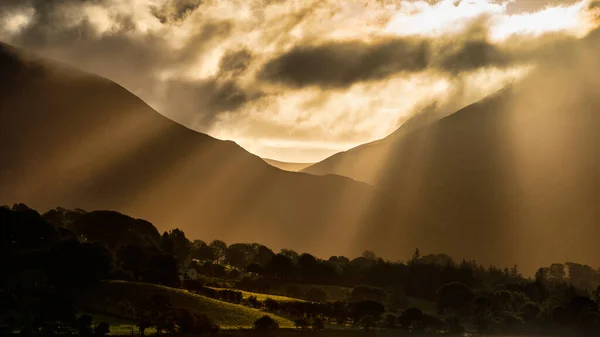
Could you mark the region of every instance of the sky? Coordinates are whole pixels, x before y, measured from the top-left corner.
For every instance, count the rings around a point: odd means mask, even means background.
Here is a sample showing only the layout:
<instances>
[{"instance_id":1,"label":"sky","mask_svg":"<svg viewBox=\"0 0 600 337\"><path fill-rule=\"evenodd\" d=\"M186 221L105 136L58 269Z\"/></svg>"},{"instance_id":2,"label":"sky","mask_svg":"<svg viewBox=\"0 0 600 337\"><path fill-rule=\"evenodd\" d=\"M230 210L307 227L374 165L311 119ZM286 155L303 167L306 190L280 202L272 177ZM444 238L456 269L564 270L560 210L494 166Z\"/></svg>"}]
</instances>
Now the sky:
<instances>
[{"instance_id":1,"label":"sky","mask_svg":"<svg viewBox=\"0 0 600 337\"><path fill-rule=\"evenodd\" d=\"M564 42L580 38L597 26L600 18L600 1L473 1L240 0L1 0L0 5L0 40L113 80L140 97L162 114L188 127L221 139L233 140L251 152L262 157L291 162L315 162L335 153L387 136L416 113L433 110L443 116L485 96L522 77Z\"/></svg>"}]
</instances>

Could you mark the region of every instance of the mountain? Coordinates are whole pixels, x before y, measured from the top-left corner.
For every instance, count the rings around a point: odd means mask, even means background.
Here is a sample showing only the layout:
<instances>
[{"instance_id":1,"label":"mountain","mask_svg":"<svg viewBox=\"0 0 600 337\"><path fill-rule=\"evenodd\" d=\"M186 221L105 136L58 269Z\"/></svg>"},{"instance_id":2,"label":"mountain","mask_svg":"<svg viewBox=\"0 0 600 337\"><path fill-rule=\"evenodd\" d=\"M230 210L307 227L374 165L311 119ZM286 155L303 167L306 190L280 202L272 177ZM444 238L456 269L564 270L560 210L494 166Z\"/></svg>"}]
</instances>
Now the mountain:
<instances>
[{"instance_id":1,"label":"mountain","mask_svg":"<svg viewBox=\"0 0 600 337\"><path fill-rule=\"evenodd\" d=\"M335 155L304 170L313 174L339 174L372 184L381 193L394 196L397 208L402 214L400 223L416 230L414 239L422 250L450 253L454 256L472 256L484 261L526 261L521 267L532 273L534 267L555 261L580 260L593 265L600 265L600 249L597 243L600 233L600 100L600 58L600 30L596 30L583 39L540 60L540 64L521 80L503 90L437 121L431 121L409 129L402 127L385 139ZM386 252L401 237L388 227L383 229L374 228L363 239L366 245L377 243L380 252Z\"/></svg>"},{"instance_id":2,"label":"mountain","mask_svg":"<svg viewBox=\"0 0 600 337\"><path fill-rule=\"evenodd\" d=\"M313 163L301 163L283 162L272 159L263 158L264 161L270 165L286 171L297 172L302 170L309 166L313 165Z\"/></svg>"},{"instance_id":3,"label":"mountain","mask_svg":"<svg viewBox=\"0 0 600 337\"><path fill-rule=\"evenodd\" d=\"M151 221L162 231L178 227L186 232L188 237L209 240L218 238L230 242L259 242L277 248L291 248L327 257L331 254L347 254L353 256L370 247L361 246L360 237L371 225L386 226L396 222L398 216L392 202L368 185L334 175L319 177L303 173L286 172L271 166L231 141L221 141L187 128L164 117L124 88L104 78L82 72L64 65L28 54L9 45L0 44L0 198L0 204L24 203L41 211L59 206L91 210L111 209ZM399 249L398 254L408 254L411 248Z\"/></svg>"}]
</instances>

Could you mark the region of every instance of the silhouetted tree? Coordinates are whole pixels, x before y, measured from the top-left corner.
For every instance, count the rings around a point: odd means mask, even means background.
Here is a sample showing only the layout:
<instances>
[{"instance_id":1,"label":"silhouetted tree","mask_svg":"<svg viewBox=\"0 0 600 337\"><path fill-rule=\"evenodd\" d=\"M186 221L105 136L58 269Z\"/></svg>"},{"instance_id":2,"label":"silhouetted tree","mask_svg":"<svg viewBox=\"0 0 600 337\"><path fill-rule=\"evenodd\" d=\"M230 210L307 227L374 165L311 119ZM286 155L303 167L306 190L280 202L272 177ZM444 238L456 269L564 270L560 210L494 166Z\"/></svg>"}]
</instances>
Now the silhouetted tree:
<instances>
[{"instance_id":1,"label":"silhouetted tree","mask_svg":"<svg viewBox=\"0 0 600 337\"><path fill-rule=\"evenodd\" d=\"M227 247L226 243L220 240L213 240L215 241L211 242L210 246L213 250L215 258L215 260L217 263L222 261L225 256L225 254Z\"/></svg>"},{"instance_id":2,"label":"silhouetted tree","mask_svg":"<svg viewBox=\"0 0 600 337\"><path fill-rule=\"evenodd\" d=\"M94 327L94 336L97 337L103 337L109 334L110 332L110 325L106 322L98 322Z\"/></svg>"},{"instance_id":3,"label":"silhouetted tree","mask_svg":"<svg viewBox=\"0 0 600 337\"><path fill-rule=\"evenodd\" d=\"M246 272L247 272L255 276L259 275L263 276L265 273L265 271L263 267L257 263L253 262L246 267Z\"/></svg>"},{"instance_id":4,"label":"silhouetted tree","mask_svg":"<svg viewBox=\"0 0 600 337\"><path fill-rule=\"evenodd\" d=\"M292 272L294 267L293 262L291 258L283 254L276 254L271 260L267 267L267 271L268 271L277 275L279 279L284 280L290 276Z\"/></svg>"},{"instance_id":5,"label":"silhouetted tree","mask_svg":"<svg viewBox=\"0 0 600 337\"><path fill-rule=\"evenodd\" d=\"M470 288L459 282L451 282L441 287L437 292L437 305L438 313L442 314L449 310L453 312L458 312L466 307L474 299L474 295Z\"/></svg>"},{"instance_id":6,"label":"silhouetted tree","mask_svg":"<svg viewBox=\"0 0 600 337\"><path fill-rule=\"evenodd\" d=\"M396 328L397 317L395 315L391 314L387 314L385 319L386 325L387 328L392 329Z\"/></svg>"},{"instance_id":7,"label":"silhouetted tree","mask_svg":"<svg viewBox=\"0 0 600 337\"><path fill-rule=\"evenodd\" d=\"M363 330L368 331L369 331L376 326L376 320L373 316L369 315L361 317L361 318L359 322L359 325Z\"/></svg>"},{"instance_id":8,"label":"silhouetted tree","mask_svg":"<svg viewBox=\"0 0 600 337\"><path fill-rule=\"evenodd\" d=\"M323 290L319 288L311 288L306 294L305 296L307 300L315 302L325 302L327 299L327 293Z\"/></svg>"},{"instance_id":9,"label":"silhouetted tree","mask_svg":"<svg viewBox=\"0 0 600 337\"><path fill-rule=\"evenodd\" d=\"M279 328L279 327L278 323L269 316L265 315L260 318L256 321L254 323L254 329L258 332L266 336L267 335L272 331L273 331Z\"/></svg>"},{"instance_id":10,"label":"silhouetted tree","mask_svg":"<svg viewBox=\"0 0 600 337\"><path fill-rule=\"evenodd\" d=\"M325 329L325 321L320 317L315 317L312 324L312 329L318 333L319 332L324 329Z\"/></svg>"},{"instance_id":11,"label":"silhouetted tree","mask_svg":"<svg viewBox=\"0 0 600 337\"><path fill-rule=\"evenodd\" d=\"M83 337L87 337L92 336L92 331L93 333L92 326L93 320L91 316L87 315L81 315L75 322L75 327L77 331L79 336Z\"/></svg>"},{"instance_id":12,"label":"silhouetted tree","mask_svg":"<svg viewBox=\"0 0 600 337\"><path fill-rule=\"evenodd\" d=\"M296 328L299 328L304 331L307 330L310 325L309 321L307 319L303 318L298 318L300 319L296 319L294 322Z\"/></svg>"}]
</instances>

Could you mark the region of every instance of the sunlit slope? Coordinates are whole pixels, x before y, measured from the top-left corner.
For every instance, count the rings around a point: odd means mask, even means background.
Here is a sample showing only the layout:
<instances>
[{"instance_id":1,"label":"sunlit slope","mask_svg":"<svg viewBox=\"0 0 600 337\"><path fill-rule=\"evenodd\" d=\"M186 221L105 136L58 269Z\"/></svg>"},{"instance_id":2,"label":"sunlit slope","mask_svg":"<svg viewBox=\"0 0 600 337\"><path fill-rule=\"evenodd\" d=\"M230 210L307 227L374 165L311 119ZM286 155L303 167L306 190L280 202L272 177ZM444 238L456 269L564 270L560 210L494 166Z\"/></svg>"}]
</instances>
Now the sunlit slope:
<instances>
[{"instance_id":1,"label":"sunlit slope","mask_svg":"<svg viewBox=\"0 0 600 337\"><path fill-rule=\"evenodd\" d=\"M153 295L158 294L167 297L173 308L184 308L196 314L205 314L214 320L223 329L242 328L251 328L256 320L265 315L266 313L257 309L250 308L240 305L226 302L191 293L185 290L150 284L133 282L117 281L106 281L96 286L88 294L87 307L96 311L107 310L106 314L117 315L127 318L133 318L132 313L122 309L132 307L132 308L141 307L149 308L151 304L150 300ZM293 328L293 322L281 317L271 314L267 314L278 322L281 327Z\"/></svg>"},{"instance_id":2,"label":"sunlit slope","mask_svg":"<svg viewBox=\"0 0 600 337\"><path fill-rule=\"evenodd\" d=\"M573 43L572 48L558 49L523 80L500 92L429 125L334 156L305 170L317 174L340 174L371 183L381 192L393 194L402 216L400 223L407 224L416 231L414 240L422 250L449 253L456 257L476 258L483 263L509 264L519 262L524 271L534 273L534 267L558 261L573 260L596 265L600 264L600 251L597 241L600 230L600 209L598 205L600 190L600 82L600 32L595 31L581 43ZM366 245L378 244L379 252L392 255L402 237L393 227L373 228L363 233Z\"/></svg>"},{"instance_id":3,"label":"sunlit slope","mask_svg":"<svg viewBox=\"0 0 600 337\"><path fill-rule=\"evenodd\" d=\"M311 163L303 163L283 162L271 159L263 158L264 161L270 165L286 171L297 172L302 170L311 165L313 164Z\"/></svg>"},{"instance_id":4,"label":"sunlit slope","mask_svg":"<svg viewBox=\"0 0 600 337\"><path fill-rule=\"evenodd\" d=\"M112 209L151 221L161 230L179 227L191 238L222 239L228 242L260 242L275 249L286 247L326 257L335 254L357 255L366 248L356 243L356 234L366 226L396 224L397 213L386 197L374 194L371 186L338 176L316 177L308 174L285 172L269 165L232 142L221 141L186 128L164 117L122 87L108 80L36 58L9 46L0 45L0 204L22 202L41 210L57 207L93 209Z\"/></svg>"}]
</instances>

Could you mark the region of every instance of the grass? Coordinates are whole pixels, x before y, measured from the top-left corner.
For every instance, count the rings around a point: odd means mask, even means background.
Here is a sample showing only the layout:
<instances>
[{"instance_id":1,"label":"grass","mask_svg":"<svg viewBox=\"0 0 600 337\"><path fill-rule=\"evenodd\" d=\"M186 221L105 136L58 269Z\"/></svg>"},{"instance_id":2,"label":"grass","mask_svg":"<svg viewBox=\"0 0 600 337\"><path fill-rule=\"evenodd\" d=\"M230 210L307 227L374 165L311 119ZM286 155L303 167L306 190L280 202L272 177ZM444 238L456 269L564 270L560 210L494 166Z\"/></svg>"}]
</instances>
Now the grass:
<instances>
[{"instance_id":1,"label":"grass","mask_svg":"<svg viewBox=\"0 0 600 337\"><path fill-rule=\"evenodd\" d=\"M134 335L138 335L138 329L136 326L134 321L122 318L101 314L97 314L93 313L89 315L93 318L94 322L105 322L109 324L110 328L109 335L122 336L127 335L131 335L133 328ZM150 328L146 330L146 335L152 335L156 334L156 329Z\"/></svg>"},{"instance_id":2,"label":"grass","mask_svg":"<svg viewBox=\"0 0 600 337\"><path fill-rule=\"evenodd\" d=\"M302 293L306 293L312 288L316 288L324 290L326 292L328 301L342 301L346 299L348 293L352 292L352 288L345 287L341 286L325 285L315 284L300 284L290 283L279 286L275 289L273 289L273 293L278 294L277 296L281 296L280 294L286 294L287 288L291 286L297 287Z\"/></svg>"},{"instance_id":3,"label":"grass","mask_svg":"<svg viewBox=\"0 0 600 337\"><path fill-rule=\"evenodd\" d=\"M278 295L250 292L233 288L223 288L207 287L216 290L229 290L238 291L242 292L243 298L246 299L252 296L256 297L258 301L263 301L267 299L271 299L280 302L307 302L301 299L290 297Z\"/></svg>"},{"instance_id":4,"label":"grass","mask_svg":"<svg viewBox=\"0 0 600 337\"><path fill-rule=\"evenodd\" d=\"M133 318L132 313L125 310L118 304L123 301L128 302L138 307L151 307L150 297L155 294L160 294L168 297L172 306L176 308L185 308L196 314L205 314L212 319L223 329L251 328L256 320L264 315L268 315L278 322L281 328L290 328L294 326L293 322L287 319L255 309L209 298L204 296L191 293L186 290L151 284L134 282L118 281L106 281L98 285L88 293L88 299L84 305L95 312L99 312L109 316L120 317L124 319L116 326L125 325L126 321Z\"/></svg>"}]
</instances>

